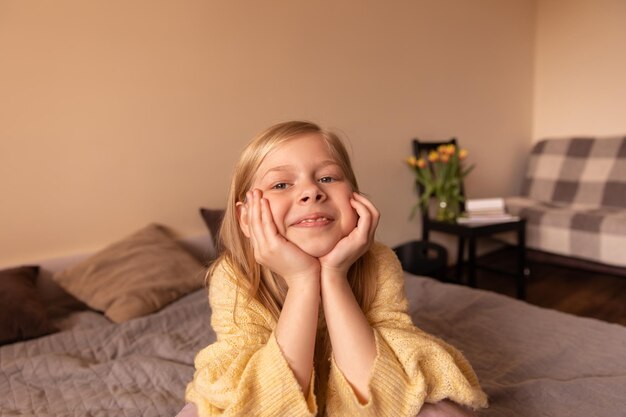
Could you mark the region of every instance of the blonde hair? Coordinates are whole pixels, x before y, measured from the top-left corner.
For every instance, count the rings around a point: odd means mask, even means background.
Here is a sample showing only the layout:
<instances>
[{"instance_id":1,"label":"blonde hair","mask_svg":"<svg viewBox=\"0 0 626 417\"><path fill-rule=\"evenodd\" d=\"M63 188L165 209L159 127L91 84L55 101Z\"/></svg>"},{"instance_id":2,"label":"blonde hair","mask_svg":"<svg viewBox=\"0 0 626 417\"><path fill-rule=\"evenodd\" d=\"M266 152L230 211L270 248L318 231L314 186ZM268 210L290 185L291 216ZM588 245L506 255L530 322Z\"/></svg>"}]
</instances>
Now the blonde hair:
<instances>
[{"instance_id":1,"label":"blonde hair","mask_svg":"<svg viewBox=\"0 0 626 417\"><path fill-rule=\"evenodd\" d=\"M327 144L330 155L342 170L353 191L358 192L358 186L347 150L337 135L312 123L303 121L289 121L272 126L254 138L244 149L234 170L224 216L219 233L219 247L221 254L208 270L207 277L211 275L218 264L224 264L236 278L238 286L243 289L248 301L255 298L278 320L287 292L287 285L281 277L256 262L253 250L248 238L243 233L238 223L237 203L244 201L246 192L251 189L258 169L265 157L287 141L309 134L319 134ZM352 265L348 273L348 280L357 301L364 312L368 311L375 294L376 286L373 256L369 250ZM315 366L319 376L316 380L321 382L320 365L327 364L330 351L330 341L325 328L320 347L316 345Z\"/></svg>"}]
</instances>

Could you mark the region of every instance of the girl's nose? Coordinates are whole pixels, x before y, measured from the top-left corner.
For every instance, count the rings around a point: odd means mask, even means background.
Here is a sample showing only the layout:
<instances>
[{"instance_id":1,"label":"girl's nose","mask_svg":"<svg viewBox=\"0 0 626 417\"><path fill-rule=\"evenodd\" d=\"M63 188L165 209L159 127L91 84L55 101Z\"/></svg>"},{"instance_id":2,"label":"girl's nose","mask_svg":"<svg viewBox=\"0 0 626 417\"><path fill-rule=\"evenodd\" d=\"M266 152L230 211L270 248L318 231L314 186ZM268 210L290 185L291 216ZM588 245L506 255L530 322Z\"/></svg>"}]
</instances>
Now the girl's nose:
<instances>
[{"instance_id":1,"label":"girl's nose","mask_svg":"<svg viewBox=\"0 0 626 417\"><path fill-rule=\"evenodd\" d=\"M316 182L315 184L312 183L306 187L303 191L300 197L300 201L303 203L312 202L321 202L326 199L326 195Z\"/></svg>"}]
</instances>

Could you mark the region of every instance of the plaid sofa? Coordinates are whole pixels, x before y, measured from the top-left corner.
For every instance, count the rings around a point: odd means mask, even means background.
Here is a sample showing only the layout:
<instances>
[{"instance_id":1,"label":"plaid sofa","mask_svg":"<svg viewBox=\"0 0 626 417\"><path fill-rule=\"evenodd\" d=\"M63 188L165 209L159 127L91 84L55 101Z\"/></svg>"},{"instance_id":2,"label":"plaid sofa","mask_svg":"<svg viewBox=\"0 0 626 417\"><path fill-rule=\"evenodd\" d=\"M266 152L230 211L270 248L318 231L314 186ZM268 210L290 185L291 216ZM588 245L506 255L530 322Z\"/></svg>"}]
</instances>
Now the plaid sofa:
<instances>
[{"instance_id":1,"label":"plaid sofa","mask_svg":"<svg viewBox=\"0 0 626 417\"><path fill-rule=\"evenodd\" d=\"M615 266L626 267L626 137L614 138L590 138L548 139L536 143L531 152L522 188L522 195L506 199L507 210L511 213L527 219L527 247L561 255L569 256Z\"/></svg>"}]
</instances>

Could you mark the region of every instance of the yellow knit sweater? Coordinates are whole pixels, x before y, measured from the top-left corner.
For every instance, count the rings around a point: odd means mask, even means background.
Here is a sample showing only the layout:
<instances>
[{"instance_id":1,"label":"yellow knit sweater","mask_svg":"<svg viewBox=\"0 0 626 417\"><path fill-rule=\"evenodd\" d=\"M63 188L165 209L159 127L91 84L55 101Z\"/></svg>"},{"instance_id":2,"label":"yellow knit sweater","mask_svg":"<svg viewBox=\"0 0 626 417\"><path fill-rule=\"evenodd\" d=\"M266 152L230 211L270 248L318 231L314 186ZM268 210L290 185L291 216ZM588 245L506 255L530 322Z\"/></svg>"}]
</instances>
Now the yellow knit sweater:
<instances>
[{"instance_id":1,"label":"yellow knit sweater","mask_svg":"<svg viewBox=\"0 0 626 417\"><path fill-rule=\"evenodd\" d=\"M304 394L281 352L273 331L277 323L268 310L255 300L245 305L243 291L237 287L235 277L231 276L223 265L219 265L211 278L209 299L212 311L211 324L217 335L217 341L200 351L195 358L196 371L186 390L186 400L195 404L200 417L216 416L315 416L318 412L318 403L325 403L325 415L330 416L416 416L424 402L434 403L447 398L453 401L474 408L487 407L487 400L469 363L458 350L439 339L416 328L407 313L407 301L404 290L404 277L400 264L393 251L377 242L372 248L377 264L377 291L372 306L365 316L374 330L377 352L369 385L370 396L367 404L362 405L332 358L326 385L326 399L317 399L314 390L314 373L308 393ZM238 324L233 323L233 310Z\"/></svg>"}]
</instances>

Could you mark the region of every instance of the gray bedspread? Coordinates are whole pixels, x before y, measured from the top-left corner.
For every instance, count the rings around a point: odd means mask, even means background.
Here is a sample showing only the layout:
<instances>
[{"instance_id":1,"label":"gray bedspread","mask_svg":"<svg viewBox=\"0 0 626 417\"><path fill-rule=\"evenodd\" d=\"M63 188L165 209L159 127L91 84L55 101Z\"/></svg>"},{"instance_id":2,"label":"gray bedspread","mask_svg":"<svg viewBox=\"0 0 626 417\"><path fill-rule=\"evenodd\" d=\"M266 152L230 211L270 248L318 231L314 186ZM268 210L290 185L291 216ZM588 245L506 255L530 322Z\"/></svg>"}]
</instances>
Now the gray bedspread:
<instances>
[{"instance_id":1,"label":"gray bedspread","mask_svg":"<svg viewBox=\"0 0 626 417\"><path fill-rule=\"evenodd\" d=\"M473 365L490 399L490 408L481 412L480 416L593 416L626 417L626 328L590 319L580 318L535 307L503 296L407 275L407 292L410 302L410 312L417 326L446 340L463 351ZM181 299L155 314L118 325L110 323L94 313L83 313L83 319L70 330L34 340L0 347L0 409L3 415L70 416L174 416L183 405L183 391L193 372L193 357L198 350L211 342L215 336L209 325L210 312L205 290L200 290Z\"/></svg>"},{"instance_id":2,"label":"gray bedspread","mask_svg":"<svg viewBox=\"0 0 626 417\"><path fill-rule=\"evenodd\" d=\"M77 313L82 316L77 326L72 329L30 341L0 347L0 404L1 416L174 416L183 405L184 388L193 375L193 360L195 353L216 338L210 326L210 313L206 290L199 290L175 302L157 313L121 324L113 324L103 317L91 312Z\"/></svg>"}]
</instances>

